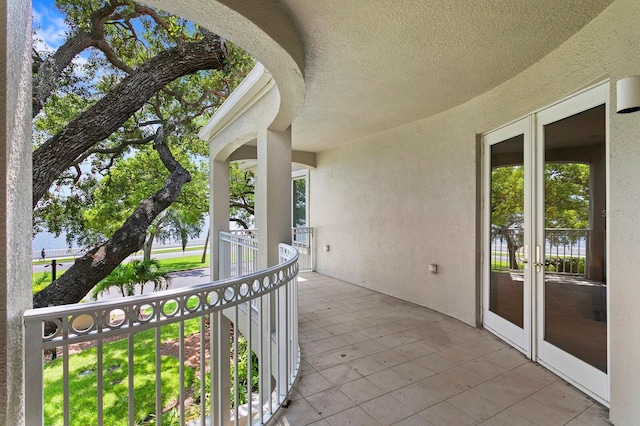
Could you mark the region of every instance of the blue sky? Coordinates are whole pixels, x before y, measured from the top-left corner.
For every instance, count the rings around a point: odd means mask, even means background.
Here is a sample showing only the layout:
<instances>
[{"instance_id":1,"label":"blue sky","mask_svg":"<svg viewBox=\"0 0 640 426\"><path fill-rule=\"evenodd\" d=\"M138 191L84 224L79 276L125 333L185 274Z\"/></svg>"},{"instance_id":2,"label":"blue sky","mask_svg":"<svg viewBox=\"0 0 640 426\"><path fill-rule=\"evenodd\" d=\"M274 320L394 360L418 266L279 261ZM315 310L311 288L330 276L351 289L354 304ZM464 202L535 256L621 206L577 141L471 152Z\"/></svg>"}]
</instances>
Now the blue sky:
<instances>
[{"instance_id":1,"label":"blue sky","mask_svg":"<svg viewBox=\"0 0 640 426\"><path fill-rule=\"evenodd\" d=\"M68 29L64 21L63 15L55 8L53 0L33 0L33 21L34 27L38 27L37 34L42 41L36 41L36 49L46 48L48 50L54 50L64 42L65 33Z\"/></svg>"}]
</instances>

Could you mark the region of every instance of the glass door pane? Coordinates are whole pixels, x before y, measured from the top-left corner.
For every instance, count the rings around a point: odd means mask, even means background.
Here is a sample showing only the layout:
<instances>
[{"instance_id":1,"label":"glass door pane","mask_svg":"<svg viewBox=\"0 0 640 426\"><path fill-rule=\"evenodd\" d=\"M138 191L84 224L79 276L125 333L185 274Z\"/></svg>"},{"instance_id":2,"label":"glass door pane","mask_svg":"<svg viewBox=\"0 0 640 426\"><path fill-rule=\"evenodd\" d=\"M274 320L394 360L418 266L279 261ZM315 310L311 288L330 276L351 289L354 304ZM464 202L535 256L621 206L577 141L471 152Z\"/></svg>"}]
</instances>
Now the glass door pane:
<instances>
[{"instance_id":1,"label":"glass door pane","mask_svg":"<svg viewBox=\"0 0 640 426\"><path fill-rule=\"evenodd\" d=\"M565 352L572 355L603 372L607 373L607 332L605 243L606 239L606 169L605 152L606 130L606 107L601 105L544 126L544 247L544 340Z\"/></svg>"},{"instance_id":2,"label":"glass door pane","mask_svg":"<svg viewBox=\"0 0 640 426\"><path fill-rule=\"evenodd\" d=\"M483 326L493 332L525 354L531 357L531 294L532 270L529 266L527 248L531 244L530 220L531 204L528 200L531 184L531 151L530 134L531 122L529 118L525 118L489 133L483 136L483 168L484 172L483 191L483 271Z\"/></svg>"},{"instance_id":3,"label":"glass door pane","mask_svg":"<svg viewBox=\"0 0 640 426\"><path fill-rule=\"evenodd\" d=\"M490 189L491 193L490 230L490 271L489 310L520 328L524 327L524 276L523 272L525 263L524 242L524 135L519 135L491 146L491 178Z\"/></svg>"}]
</instances>

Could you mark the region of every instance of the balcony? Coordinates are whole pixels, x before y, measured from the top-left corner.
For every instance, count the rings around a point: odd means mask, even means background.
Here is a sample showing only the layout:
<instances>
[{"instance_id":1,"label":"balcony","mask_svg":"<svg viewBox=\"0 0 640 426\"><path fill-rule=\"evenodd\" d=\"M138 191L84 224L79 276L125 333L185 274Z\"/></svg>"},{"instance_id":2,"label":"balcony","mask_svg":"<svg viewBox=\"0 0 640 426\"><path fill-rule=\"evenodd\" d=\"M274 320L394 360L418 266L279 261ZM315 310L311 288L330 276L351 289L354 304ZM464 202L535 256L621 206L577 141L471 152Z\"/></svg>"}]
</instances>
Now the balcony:
<instances>
[{"instance_id":1,"label":"balcony","mask_svg":"<svg viewBox=\"0 0 640 426\"><path fill-rule=\"evenodd\" d=\"M290 246L280 246L280 265L260 272L255 263L257 232L220 233L220 262L223 281L122 299L29 311L24 315L27 333L27 424L133 424L228 425L234 424L325 425L358 424L366 425L511 424L608 424L606 409L548 371L530 361L492 335L424 307L312 272L298 273L299 254ZM311 253L313 231L294 231L294 245ZM91 394L90 403L78 406L79 385ZM253 356L237 357L242 341ZM142 365L150 360L152 371L142 371ZM54 367L61 377L51 380ZM88 356L76 356L84 347ZM245 367L248 379L238 374ZM49 359L54 349L59 359ZM116 389L117 401L110 399ZM119 362L113 362L118 350Z\"/></svg>"}]
</instances>

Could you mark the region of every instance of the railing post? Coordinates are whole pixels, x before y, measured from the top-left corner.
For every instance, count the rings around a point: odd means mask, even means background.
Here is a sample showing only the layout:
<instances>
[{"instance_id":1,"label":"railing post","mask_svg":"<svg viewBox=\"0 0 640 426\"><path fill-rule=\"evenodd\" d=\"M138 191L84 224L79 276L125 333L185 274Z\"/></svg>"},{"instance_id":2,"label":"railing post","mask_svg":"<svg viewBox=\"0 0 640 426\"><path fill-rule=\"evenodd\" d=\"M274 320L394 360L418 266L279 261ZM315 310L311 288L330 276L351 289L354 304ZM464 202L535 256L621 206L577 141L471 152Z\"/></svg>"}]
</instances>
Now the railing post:
<instances>
[{"instance_id":1,"label":"railing post","mask_svg":"<svg viewBox=\"0 0 640 426\"><path fill-rule=\"evenodd\" d=\"M231 424L230 411L230 383L231 379L230 374L230 327L231 323L220 311L211 315L211 341L215 347L211 354L211 367L212 371L211 392L212 413L217 410L214 416L214 425L219 426L227 426Z\"/></svg>"},{"instance_id":2,"label":"railing post","mask_svg":"<svg viewBox=\"0 0 640 426\"><path fill-rule=\"evenodd\" d=\"M243 270L244 259L243 258L243 248L239 240L236 245L236 249L237 275L235 275L239 277L243 275L244 275Z\"/></svg>"},{"instance_id":3,"label":"railing post","mask_svg":"<svg viewBox=\"0 0 640 426\"><path fill-rule=\"evenodd\" d=\"M43 372L44 364L42 344L42 336L43 330L42 321L38 320L32 320L27 317L25 320L25 425L42 425L44 421L43 403L44 399L44 385Z\"/></svg>"}]
</instances>

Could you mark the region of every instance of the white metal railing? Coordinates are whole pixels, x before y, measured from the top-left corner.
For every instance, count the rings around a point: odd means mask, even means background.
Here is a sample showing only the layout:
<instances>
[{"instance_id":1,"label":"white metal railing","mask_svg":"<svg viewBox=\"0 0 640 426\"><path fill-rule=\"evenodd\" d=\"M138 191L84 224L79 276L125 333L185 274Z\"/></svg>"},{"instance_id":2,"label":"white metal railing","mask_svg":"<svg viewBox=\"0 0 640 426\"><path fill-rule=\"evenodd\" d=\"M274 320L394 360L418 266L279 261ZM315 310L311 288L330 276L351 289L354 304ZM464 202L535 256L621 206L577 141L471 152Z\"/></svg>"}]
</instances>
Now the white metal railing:
<instances>
[{"instance_id":1,"label":"white metal railing","mask_svg":"<svg viewBox=\"0 0 640 426\"><path fill-rule=\"evenodd\" d=\"M253 273L258 270L258 258L257 253L258 247L258 243L255 231L249 230L242 231L222 232L219 233L219 275L220 279L227 278L237 277Z\"/></svg>"},{"instance_id":2,"label":"white metal railing","mask_svg":"<svg viewBox=\"0 0 640 426\"><path fill-rule=\"evenodd\" d=\"M24 314L26 350L26 425L56 424L185 424L193 416L199 425L263 424L273 415L285 399L297 375L299 364L297 313L297 292L298 254L293 247L280 244L280 265L242 277L121 299L29 310ZM248 403L239 405L240 385L238 351L238 329L243 329L247 347L247 378L245 387ZM242 315L251 311L251 302L256 300L260 310L257 315ZM59 355L55 361L47 361L44 354L55 350ZM258 375L252 373L252 352L258 361ZM177 353L167 354L167 346L177 346ZM233 354L233 375L229 363L231 350ZM186 402L191 397L198 402L188 406ZM230 404L232 387L234 403ZM74 355L79 346L84 350ZM177 382L168 383L177 376Z\"/></svg>"},{"instance_id":3,"label":"white metal railing","mask_svg":"<svg viewBox=\"0 0 640 426\"><path fill-rule=\"evenodd\" d=\"M292 229L292 243L299 253L299 266L300 270L314 270L313 247L313 237L314 235L312 227L297 227Z\"/></svg>"},{"instance_id":4,"label":"white metal railing","mask_svg":"<svg viewBox=\"0 0 640 426\"><path fill-rule=\"evenodd\" d=\"M251 273L257 269L258 231L254 229L250 230L236 230L219 233L219 256L220 278L226 278L235 277ZM299 256L298 264L300 270L314 270L313 254L313 228L309 227L297 227L292 229L292 245L297 249Z\"/></svg>"}]
</instances>

